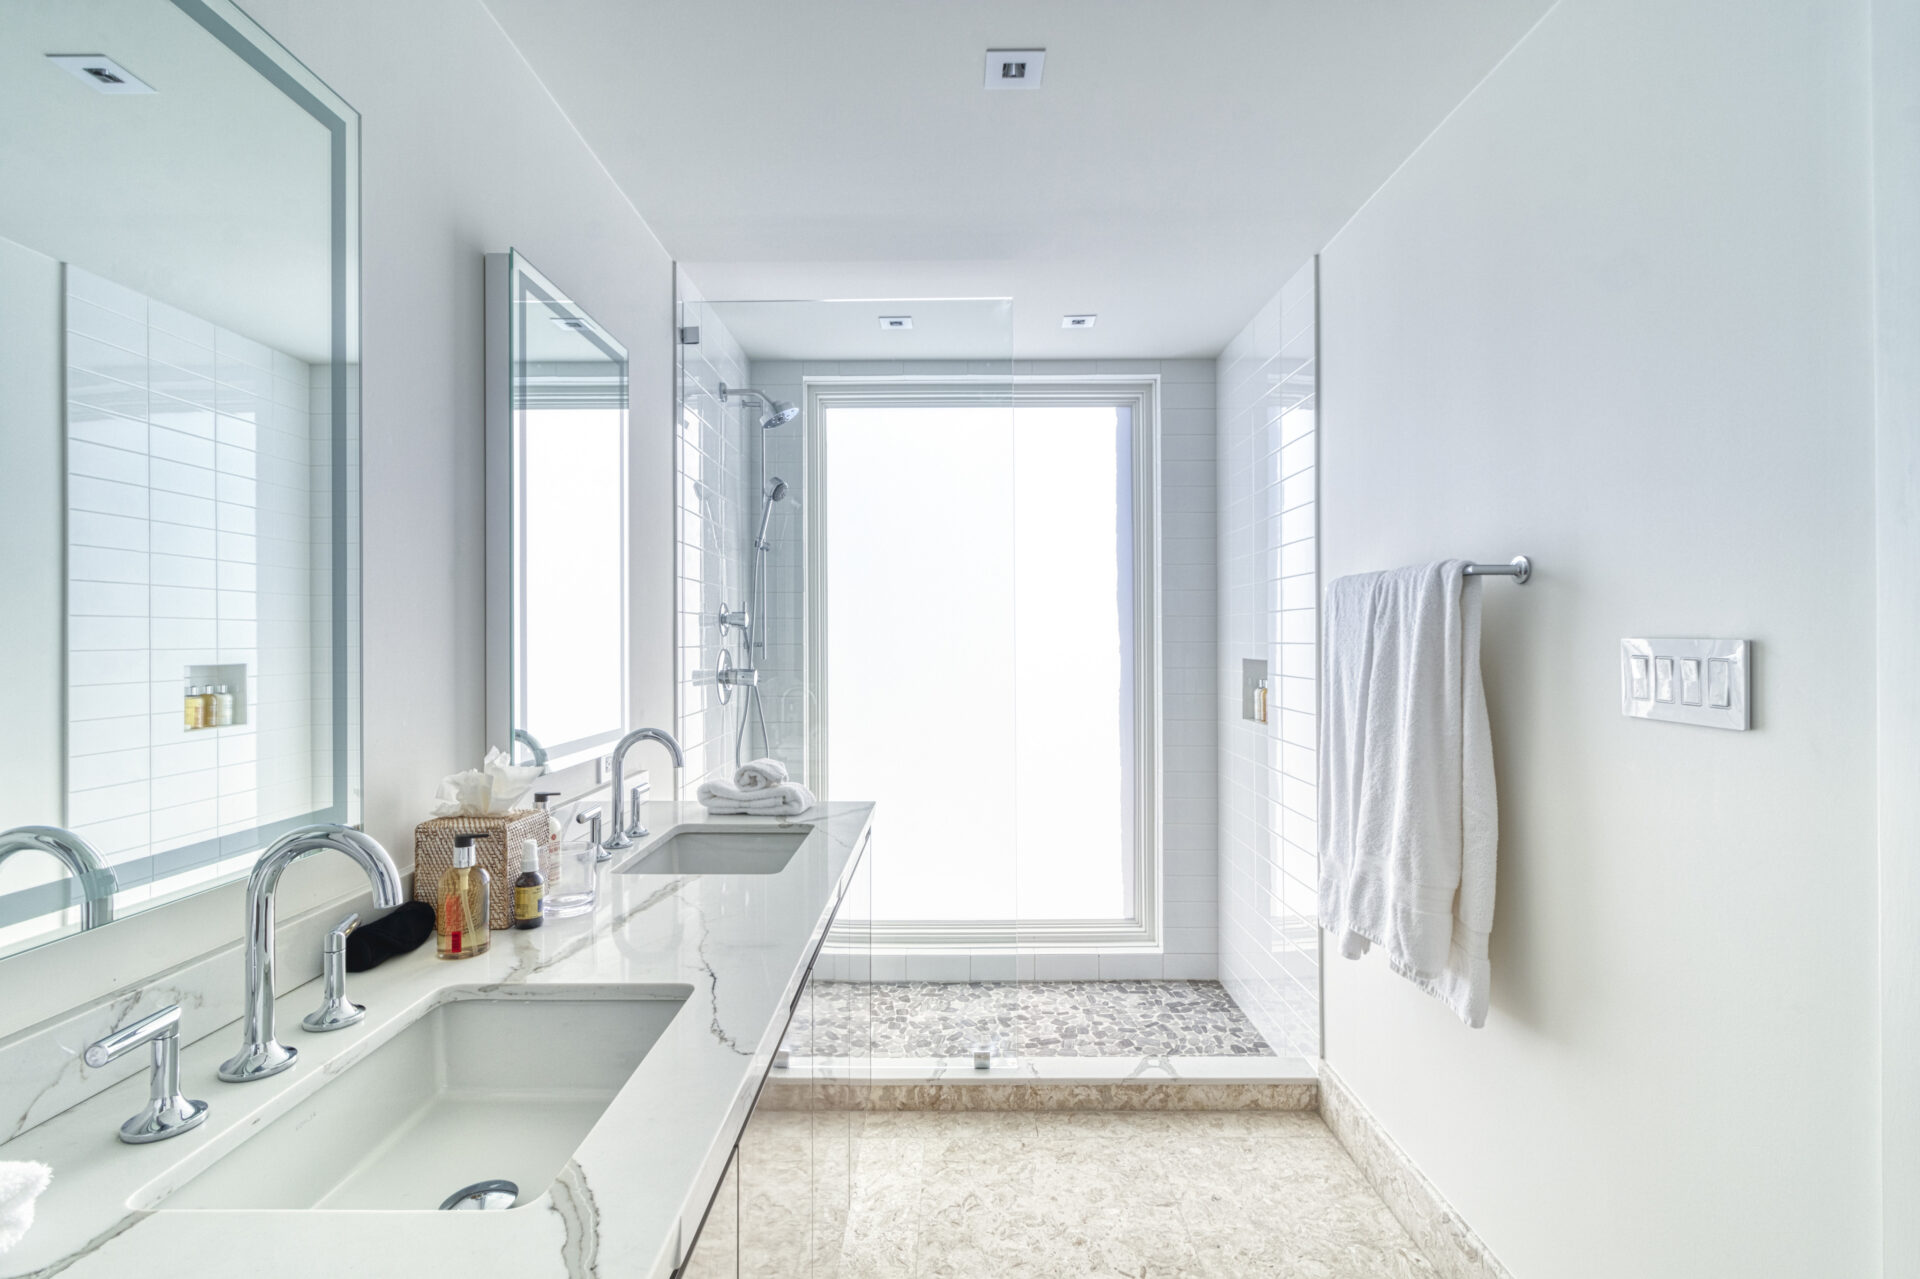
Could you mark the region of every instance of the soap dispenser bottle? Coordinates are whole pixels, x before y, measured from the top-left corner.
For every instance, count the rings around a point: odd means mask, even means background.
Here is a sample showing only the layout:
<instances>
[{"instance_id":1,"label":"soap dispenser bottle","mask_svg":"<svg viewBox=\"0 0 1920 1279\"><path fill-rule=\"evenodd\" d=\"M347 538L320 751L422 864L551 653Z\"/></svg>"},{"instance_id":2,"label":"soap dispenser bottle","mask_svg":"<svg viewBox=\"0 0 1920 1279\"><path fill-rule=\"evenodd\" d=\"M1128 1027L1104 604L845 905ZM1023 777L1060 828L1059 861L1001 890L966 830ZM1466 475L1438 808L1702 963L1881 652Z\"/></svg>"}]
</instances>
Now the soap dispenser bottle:
<instances>
[{"instance_id":1,"label":"soap dispenser bottle","mask_svg":"<svg viewBox=\"0 0 1920 1279\"><path fill-rule=\"evenodd\" d=\"M554 815L550 801L560 796L561 792L548 791L535 793L535 806L547 820L546 849L554 858L558 859L563 838L563 827L558 817Z\"/></svg>"},{"instance_id":2,"label":"soap dispenser bottle","mask_svg":"<svg viewBox=\"0 0 1920 1279\"><path fill-rule=\"evenodd\" d=\"M459 834L454 837L453 864L440 878L436 916L437 951L441 959L465 959L484 954L490 947L490 878L486 869L478 865L473 843L485 835Z\"/></svg>"},{"instance_id":3,"label":"soap dispenser bottle","mask_svg":"<svg viewBox=\"0 0 1920 1279\"><path fill-rule=\"evenodd\" d=\"M540 843L532 838L522 841L521 872L513 882L513 929L532 929L544 925L544 901L546 893L546 880L540 869Z\"/></svg>"}]
</instances>

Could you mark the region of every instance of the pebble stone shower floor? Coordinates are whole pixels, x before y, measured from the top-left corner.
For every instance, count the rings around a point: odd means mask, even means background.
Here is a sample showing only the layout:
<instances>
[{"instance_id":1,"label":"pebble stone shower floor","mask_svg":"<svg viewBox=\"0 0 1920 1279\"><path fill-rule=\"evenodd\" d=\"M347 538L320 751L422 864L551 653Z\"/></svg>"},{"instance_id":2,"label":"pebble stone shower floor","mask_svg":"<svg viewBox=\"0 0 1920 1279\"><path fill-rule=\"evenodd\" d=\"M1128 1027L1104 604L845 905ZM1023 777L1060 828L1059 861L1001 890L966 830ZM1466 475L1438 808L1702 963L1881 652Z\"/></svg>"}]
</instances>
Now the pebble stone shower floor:
<instances>
[{"instance_id":1,"label":"pebble stone shower floor","mask_svg":"<svg viewBox=\"0 0 1920 1279\"><path fill-rule=\"evenodd\" d=\"M1277 1055L1218 981L1146 980L1141 981L816 983L811 1008L803 1002L786 1042L795 1055L895 1058L959 1057L969 1055L977 1043L994 1042L1000 1051L1025 1057L1240 1057Z\"/></svg>"}]
</instances>

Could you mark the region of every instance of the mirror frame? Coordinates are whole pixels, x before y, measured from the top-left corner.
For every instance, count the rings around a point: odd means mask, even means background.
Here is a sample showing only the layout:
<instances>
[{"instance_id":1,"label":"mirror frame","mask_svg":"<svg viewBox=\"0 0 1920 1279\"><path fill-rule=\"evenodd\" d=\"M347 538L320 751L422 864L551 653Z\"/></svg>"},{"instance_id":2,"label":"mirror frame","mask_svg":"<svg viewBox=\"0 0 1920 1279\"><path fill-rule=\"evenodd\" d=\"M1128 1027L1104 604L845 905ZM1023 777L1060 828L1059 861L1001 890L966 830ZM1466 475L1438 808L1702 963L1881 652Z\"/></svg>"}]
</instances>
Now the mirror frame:
<instances>
[{"instance_id":1,"label":"mirror frame","mask_svg":"<svg viewBox=\"0 0 1920 1279\"><path fill-rule=\"evenodd\" d=\"M629 572L631 421L631 357L626 347L515 249L485 256L486 341L487 629L487 743L509 754L516 764L542 764L552 773L608 755L630 725L632 635ZM516 372L524 364L525 326L517 322L517 300L525 294L555 317L564 317L622 368L618 553L619 685L608 694L614 712L610 726L573 742L545 744L530 736L524 722L525 685L521 677L525 652L520 550L523 532L518 417L522 402Z\"/></svg>"}]
</instances>

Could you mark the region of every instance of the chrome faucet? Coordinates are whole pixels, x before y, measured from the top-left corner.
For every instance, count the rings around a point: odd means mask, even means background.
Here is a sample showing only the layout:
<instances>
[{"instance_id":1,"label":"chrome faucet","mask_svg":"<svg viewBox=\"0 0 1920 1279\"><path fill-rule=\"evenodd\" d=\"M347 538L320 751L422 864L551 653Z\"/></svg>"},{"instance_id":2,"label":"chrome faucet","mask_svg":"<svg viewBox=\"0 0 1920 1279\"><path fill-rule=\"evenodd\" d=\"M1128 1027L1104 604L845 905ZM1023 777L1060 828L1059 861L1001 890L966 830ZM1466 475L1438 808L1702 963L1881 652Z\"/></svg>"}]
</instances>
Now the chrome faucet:
<instances>
[{"instance_id":1,"label":"chrome faucet","mask_svg":"<svg viewBox=\"0 0 1920 1279\"><path fill-rule=\"evenodd\" d=\"M118 886L114 872L103 863L97 852L78 835L59 827L28 825L0 832L0 863L4 863L10 855L25 850L43 852L57 859L78 883L83 896L81 927L85 931L113 921L113 897Z\"/></svg>"},{"instance_id":2,"label":"chrome faucet","mask_svg":"<svg viewBox=\"0 0 1920 1279\"><path fill-rule=\"evenodd\" d=\"M314 852L333 851L346 855L366 872L373 887L375 906L385 909L402 905L403 889L400 873L385 848L364 832L333 824L318 824L296 829L273 843L262 854L250 874L246 894L245 995L242 1049L219 1066L218 1077L227 1082L243 1082L275 1075L293 1065L298 1050L280 1044L275 1037L274 980L275 895L281 875L291 863Z\"/></svg>"},{"instance_id":3,"label":"chrome faucet","mask_svg":"<svg viewBox=\"0 0 1920 1279\"><path fill-rule=\"evenodd\" d=\"M676 769L684 765L683 752L674 737L663 729L642 727L629 733L621 739L612 752L610 834L602 845L605 850L617 850L633 847L633 836L644 836L648 833L637 809L631 816L631 829L623 814L623 804L625 800L624 761L627 750L641 741L657 741L667 749Z\"/></svg>"}]
</instances>

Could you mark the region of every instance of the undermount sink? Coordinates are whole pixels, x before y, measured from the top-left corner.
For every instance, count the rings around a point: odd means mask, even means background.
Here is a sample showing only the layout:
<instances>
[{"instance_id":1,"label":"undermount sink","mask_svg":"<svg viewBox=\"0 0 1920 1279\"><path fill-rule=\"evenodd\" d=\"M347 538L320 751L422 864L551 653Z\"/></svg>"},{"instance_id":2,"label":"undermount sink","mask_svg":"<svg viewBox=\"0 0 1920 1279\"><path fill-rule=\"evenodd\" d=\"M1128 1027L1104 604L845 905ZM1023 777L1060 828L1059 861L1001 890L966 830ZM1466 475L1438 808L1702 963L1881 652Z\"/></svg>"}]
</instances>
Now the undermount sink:
<instances>
[{"instance_id":1,"label":"undermount sink","mask_svg":"<svg viewBox=\"0 0 1920 1279\"><path fill-rule=\"evenodd\" d=\"M621 868L621 873L682 875L697 874L773 874L782 870L813 830L811 825L717 827L711 824L685 827L670 832L656 846L633 863Z\"/></svg>"},{"instance_id":2,"label":"undermount sink","mask_svg":"<svg viewBox=\"0 0 1920 1279\"><path fill-rule=\"evenodd\" d=\"M615 995L564 990L502 998L452 994L171 1195L159 1207L209 1209L436 1210L452 1193L478 1182L504 1178L517 1184L522 1206L541 1197L693 991L674 985Z\"/></svg>"}]
</instances>

